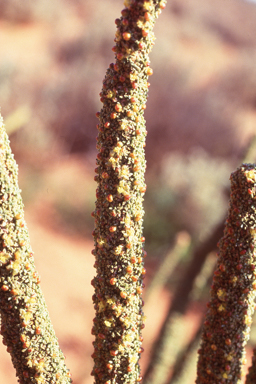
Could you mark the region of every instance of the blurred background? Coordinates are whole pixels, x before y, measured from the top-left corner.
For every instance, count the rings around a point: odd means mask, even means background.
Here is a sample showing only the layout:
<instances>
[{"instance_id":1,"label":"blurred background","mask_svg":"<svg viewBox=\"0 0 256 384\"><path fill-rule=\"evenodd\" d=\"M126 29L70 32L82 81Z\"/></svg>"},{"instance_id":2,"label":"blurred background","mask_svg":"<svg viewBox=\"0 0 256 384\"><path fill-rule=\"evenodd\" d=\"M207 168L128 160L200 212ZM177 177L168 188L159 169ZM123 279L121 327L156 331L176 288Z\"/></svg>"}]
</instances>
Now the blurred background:
<instances>
[{"instance_id":1,"label":"blurred background","mask_svg":"<svg viewBox=\"0 0 256 384\"><path fill-rule=\"evenodd\" d=\"M168 0L168 5L155 25L156 43L151 55L151 65L154 70L146 112L148 134L146 152L147 162L145 208L146 265L147 271L145 298L146 327L144 331L144 352L141 363L145 381L153 384L194 383L195 355L202 316L208 297L210 277L215 263L214 254L217 242L223 231L223 224L228 205L229 175L242 161L255 162L256 156L253 145L256 121L256 3L243 0ZM0 106L15 157L19 165L19 178L32 245L51 317L75 384L92 384L92 345L91 326L94 313L91 298L93 292L90 282L93 276L92 238L93 220L90 215L94 208L96 186L93 180L96 154L97 119L94 114L100 109L99 94L107 66L115 60L111 49L114 44L115 21L123 8L123 0L0 0ZM0 345L0 382L14 384L17 380L5 347ZM249 355L255 339L253 332L248 349ZM152 351L164 351L166 359Z\"/></svg>"}]
</instances>

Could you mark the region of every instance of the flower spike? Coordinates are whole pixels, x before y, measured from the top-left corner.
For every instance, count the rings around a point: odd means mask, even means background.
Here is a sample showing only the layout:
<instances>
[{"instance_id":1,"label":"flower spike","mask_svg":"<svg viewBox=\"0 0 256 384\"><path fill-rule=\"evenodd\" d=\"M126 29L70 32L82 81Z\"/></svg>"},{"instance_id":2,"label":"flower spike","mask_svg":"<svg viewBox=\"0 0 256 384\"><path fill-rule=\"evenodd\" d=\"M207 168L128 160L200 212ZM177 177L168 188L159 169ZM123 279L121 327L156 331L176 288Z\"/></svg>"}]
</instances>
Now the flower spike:
<instances>
[{"instance_id":1,"label":"flower spike","mask_svg":"<svg viewBox=\"0 0 256 384\"><path fill-rule=\"evenodd\" d=\"M256 166L251 164L244 164L231 175L231 186L230 205L227 219L225 225L224 235L219 243L218 261L211 290L211 298L205 320L201 346L199 352L197 384L235 383L241 383L241 378L243 374L243 364L245 364L245 346L249 336L250 327L254 310L254 300L256 293L256 196Z\"/></svg>"},{"instance_id":2,"label":"flower spike","mask_svg":"<svg viewBox=\"0 0 256 384\"><path fill-rule=\"evenodd\" d=\"M45 301L39 285L40 278L35 268L27 227L24 218L23 205L18 184L18 168L10 149L8 137L5 130L1 116L0 117L0 297L1 331L3 342L11 356L20 384L40 383L67 384L72 382L64 361L64 356L59 347L49 316Z\"/></svg>"},{"instance_id":3,"label":"flower spike","mask_svg":"<svg viewBox=\"0 0 256 384\"><path fill-rule=\"evenodd\" d=\"M146 188L144 177L146 166L144 151L146 133L144 115L149 85L147 77L153 74L148 55L154 43L153 27L157 17L165 6L166 0L124 0L125 7L120 18L116 20L117 30L115 37L116 44L113 49L117 60L108 67L100 95L103 107L96 115L99 119L97 144L98 154L95 180L99 183L96 192L96 208L93 214L95 218L95 229L93 233L95 245L93 252L96 258L95 265L97 276L91 281L95 289L93 300L96 312L92 332L95 336L93 357L94 361L93 375L97 384L110 384L114 383L133 384L141 381L140 370L138 360L143 349L141 345L142 340L141 331L144 326L142 294L145 271L143 264L145 253L143 249L145 239L142 233L142 225L144 213L142 203Z\"/></svg>"}]
</instances>

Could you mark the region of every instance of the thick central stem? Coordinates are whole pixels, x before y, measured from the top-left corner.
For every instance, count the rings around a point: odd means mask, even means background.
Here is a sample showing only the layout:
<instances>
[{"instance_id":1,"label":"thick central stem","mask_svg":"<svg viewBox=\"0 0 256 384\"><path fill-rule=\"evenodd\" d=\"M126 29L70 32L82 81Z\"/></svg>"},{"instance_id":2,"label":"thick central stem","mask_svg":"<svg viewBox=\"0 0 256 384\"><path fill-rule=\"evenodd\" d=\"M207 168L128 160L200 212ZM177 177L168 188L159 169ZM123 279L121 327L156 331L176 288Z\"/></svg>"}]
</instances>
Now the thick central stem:
<instances>
[{"instance_id":1,"label":"thick central stem","mask_svg":"<svg viewBox=\"0 0 256 384\"><path fill-rule=\"evenodd\" d=\"M144 215L143 198L146 188L144 177L146 165L144 152L146 132L144 115L149 85L148 78L153 72L150 66L148 55L154 43L154 35L152 31L156 18L165 6L165 1L126 0L121 18L116 20L117 28L114 51L116 55L116 63L110 65L105 77L101 94L102 110L96 114L99 118L97 145L99 152L97 156L96 180L98 184L96 193L95 226L94 234L95 246L94 253L96 260L95 265L97 274L92 283L95 288L94 300L96 315L92 332L95 336L94 346L95 350L93 355L95 363L92 373L97 384L124 383L131 384L141 380L139 362L142 338L141 331L144 326L142 307L143 278L146 273L142 263L145 253L143 249L144 241L142 224Z\"/></svg>"}]
</instances>

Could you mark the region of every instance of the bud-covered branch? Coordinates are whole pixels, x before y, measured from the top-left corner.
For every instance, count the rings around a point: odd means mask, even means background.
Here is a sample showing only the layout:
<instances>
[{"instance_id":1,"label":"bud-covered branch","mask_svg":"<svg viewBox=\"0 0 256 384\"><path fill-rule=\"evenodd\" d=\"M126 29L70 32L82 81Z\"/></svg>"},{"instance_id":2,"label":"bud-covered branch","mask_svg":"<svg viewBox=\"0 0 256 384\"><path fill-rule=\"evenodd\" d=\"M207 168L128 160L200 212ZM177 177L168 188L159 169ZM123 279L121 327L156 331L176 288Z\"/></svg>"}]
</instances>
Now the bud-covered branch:
<instances>
[{"instance_id":1,"label":"bud-covered branch","mask_svg":"<svg viewBox=\"0 0 256 384\"><path fill-rule=\"evenodd\" d=\"M255 199L256 195L256 165L244 164L231 175L231 191L229 212L225 225L224 235L219 244L218 260L211 291L211 299L208 305L208 311L205 320L201 346L199 353L197 384L236 383L241 383L242 367L245 362L245 345L249 337L249 332L254 310L254 301L256 290L255 268L256 264L256 251L255 247L256 233Z\"/></svg>"},{"instance_id":2,"label":"bud-covered branch","mask_svg":"<svg viewBox=\"0 0 256 384\"><path fill-rule=\"evenodd\" d=\"M116 44L113 49L116 56L116 63L110 65L103 83L103 88L100 95L103 106L97 117L99 117L97 147L99 152L97 156L96 180L98 184L96 193L95 226L94 234L95 246L93 253L96 259L95 265L98 275L91 281L96 290L93 298L96 314L92 331L95 336L93 357L95 364L92 373L97 384L123 383L132 384L141 381L139 362L140 353L143 352L141 331L144 326L142 307L143 278L145 274L143 263L145 253L143 249L144 241L142 226L144 212L142 204L146 188L144 177L146 165L144 153L146 133L144 115L149 86L148 76L153 74L148 55L154 43L153 26L158 15L165 6L166 0L125 0L125 7L120 18L116 20L117 30L115 40Z\"/></svg>"},{"instance_id":3,"label":"bud-covered branch","mask_svg":"<svg viewBox=\"0 0 256 384\"><path fill-rule=\"evenodd\" d=\"M40 279L35 267L27 228L24 218L23 205L18 184L18 168L10 148L8 138L4 127L2 118L0 116L0 297L1 331L3 342L11 356L20 384L42 383L63 384L71 383L70 374L65 365L64 356L59 347L49 316L45 301L39 285Z\"/></svg>"}]
</instances>

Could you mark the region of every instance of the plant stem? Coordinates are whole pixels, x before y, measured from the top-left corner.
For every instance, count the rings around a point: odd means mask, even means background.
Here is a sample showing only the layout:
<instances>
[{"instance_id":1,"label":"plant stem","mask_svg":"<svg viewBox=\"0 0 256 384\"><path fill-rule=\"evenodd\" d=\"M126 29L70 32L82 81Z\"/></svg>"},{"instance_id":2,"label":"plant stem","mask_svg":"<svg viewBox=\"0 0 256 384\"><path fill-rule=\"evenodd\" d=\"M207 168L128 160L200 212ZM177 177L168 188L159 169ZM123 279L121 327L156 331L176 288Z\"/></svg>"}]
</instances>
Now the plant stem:
<instances>
[{"instance_id":1,"label":"plant stem","mask_svg":"<svg viewBox=\"0 0 256 384\"><path fill-rule=\"evenodd\" d=\"M220 223L207 239L194 250L189 266L185 272L184 276L182 276L174 293L174 297L163 325L158 338L154 344L152 351L153 351L150 363L148 365L144 378L144 382L147 384L153 383L154 384L166 383L169 374L178 354L185 344L186 334L185 328L186 326L184 315L188 307L190 296L196 277L198 276L205 261L207 254L215 248L218 240L223 233L224 224Z\"/></svg>"},{"instance_id":2,"label":"plant stem","mask_svg":"<svg viewBox=\"0 0 256 384\"><path fill-rule=\"evenodd\" d=\"M166 284L170 278L173 272L181 260L191 252L191 237L187 232L183 231L178 233L177 233L173 247L169 250L168 250L166 255L152 279L149 286L146 291L145 300L147 302L153 299L158 297L161 291Z\"/></svg>"},{"instance_id":3,"label":"plant stem","mask_svg":"<svg viewBox=\"0 0 256 384\"><path fill-rule=\"evenodd\" d=\"M242 367L245 362L245 345L249 337L249 331L254 310L254 302L256 285L255 272L256 263L255 252L256 227L255 210L255 198L256 172L255 165L244 164L231 175L231 189L229 213L225 225L224 235L219 244L219 251L216 272L215 270L211 292L211 299L208 305L208 310L204 324L201 347L199 353L197 384L235 383L241 383Z\"/></svg>"},{"instance_id":4,"label":"plant stem","mask_svg":"<svg viewBox=\"0 0 256 384\"><path fill-rule=\"evenodd\" d=\"M98 274L92 281L95 291L93 298L96 314L92 331L95 336L94 367L92 372L96 383L124 383L131 384L141 381L139 362L142 338L141 331L144 326L142 307L143 278L145 274L143 263L144 252L143 248L145 239L142 235L142 227L144 212L142 203L146 188L144 177L146 165L144 153L146 132L143 114L145 110L149 84L147 80L152 73L148 55L154 43L153 27L157 17L165 6L166 0L124 0L125 7L120 18L116 20L117 28L114 51L116 55L116 64L110 64L103 82L103 88L100 96L104 107L96 114L99 118L97 145L99 152L97 156L96 180L98 184L96 193L95 226L94 234L95 248L93 252L96 258L95 266Z\"/></svg>"},{"instance_id":5,"label":"plant stem","mask_svg":"<svg viewBox=\"0 0 256 384\"><path fill-rule=\"evenodd\" d=\"M0 115L0 236L1 240L0 247L0 301L1 323L1 333L3 337L3 342L11 356L20 384L41 383L66 384L71 383L70 374L64 363L64 356L59 347L49 316L45 301L39 285L40 279L36 271L27 228L24 218L23 205L18 184L18 168L10 149L8 137L5 131L2 119Z\"/></svg>"},{"instance_id":6,"label":"plant stem","mask_svg":"<svg viewBox=\"0 0 256 384\"><path fill-rule=\"evenodd\" d=\"M196 372L197 352L201 336L202 330L202 326L199 326L197 331L194 337L186 347L181 353L175 363L171 379L166 383L171 384L191 384L191 378L196 376Z\"/></svg>"}]
</instances>

